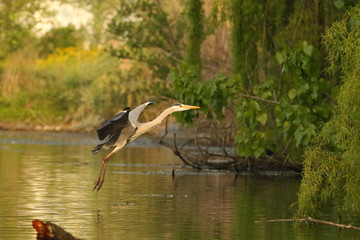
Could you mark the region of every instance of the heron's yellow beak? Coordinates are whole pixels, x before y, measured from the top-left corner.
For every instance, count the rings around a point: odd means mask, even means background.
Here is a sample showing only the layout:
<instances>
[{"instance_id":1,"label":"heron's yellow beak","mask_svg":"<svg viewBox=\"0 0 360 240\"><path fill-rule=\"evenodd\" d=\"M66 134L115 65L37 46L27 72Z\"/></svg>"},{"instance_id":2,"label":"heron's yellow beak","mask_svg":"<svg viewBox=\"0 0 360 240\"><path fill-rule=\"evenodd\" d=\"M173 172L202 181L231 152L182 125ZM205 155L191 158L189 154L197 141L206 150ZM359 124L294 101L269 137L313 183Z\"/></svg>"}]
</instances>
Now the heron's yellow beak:
<instances>
[{"instance_id":1,"label":"heron's yellow beak","mask_svg":"<svg viewBox=\"0 0 360 240\"><path fill-rule=\"evenodd\" d=\"M196 106L186 105L182 105L182 108L189 109L198 109L201 107Z\"/></svg>"}]
</instances>

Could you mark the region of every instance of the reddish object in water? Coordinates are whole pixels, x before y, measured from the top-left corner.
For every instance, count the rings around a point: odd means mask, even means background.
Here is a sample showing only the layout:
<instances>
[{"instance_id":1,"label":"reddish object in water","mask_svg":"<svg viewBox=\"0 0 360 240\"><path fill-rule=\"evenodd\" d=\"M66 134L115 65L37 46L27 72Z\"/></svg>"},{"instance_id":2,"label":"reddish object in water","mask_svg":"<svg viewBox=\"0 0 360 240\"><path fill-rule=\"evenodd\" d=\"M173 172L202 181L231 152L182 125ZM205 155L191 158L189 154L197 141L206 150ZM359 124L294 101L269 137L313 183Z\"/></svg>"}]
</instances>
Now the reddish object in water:
<instances>
[{"instance_id":1,"label":"reddish object in water","mask_svg":"<svg viewBox=\"0 0 360 240\"><path fill-rule=\"evenodd\" d=\"M45 223L39 220L33 220L32 223L33 227L36 229L37 233L37 239L40 240L81 240L79 239L74 237L63 229L55 224L48 222Z\"/></svg>"}]
</instances>

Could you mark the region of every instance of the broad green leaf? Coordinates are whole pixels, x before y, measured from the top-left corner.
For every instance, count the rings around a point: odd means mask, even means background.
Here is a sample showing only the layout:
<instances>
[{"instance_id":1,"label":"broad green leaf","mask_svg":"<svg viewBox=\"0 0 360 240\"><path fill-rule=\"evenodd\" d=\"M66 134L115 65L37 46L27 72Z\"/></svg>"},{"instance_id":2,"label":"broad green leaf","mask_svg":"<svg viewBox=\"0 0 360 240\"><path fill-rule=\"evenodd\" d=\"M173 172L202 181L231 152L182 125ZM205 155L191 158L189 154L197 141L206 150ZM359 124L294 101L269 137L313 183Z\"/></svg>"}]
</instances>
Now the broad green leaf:
<instances>
[{"instance_id":1,"label":"broad green leaf","mask_svg":"<svg viewBox=\"0 0 360 240\"><path fill-rule=\"evenodd\" d=\"M289 119L291 115L292 117L293 113L294 112L286 112L286 114L285 115L287 119Z\"/></svg>"},{"instance_id":2,"label":"broad green leaf","mask_svg":"<svg viewBox=\"0 0 360 240\"><path fill-rule=\"evenodd\" d=\"M314 48L312 45L307 45L309 44L305 41L304 43L303 41L303 51L307 56L311 56L313 52Z\"/></svg>"},{"instance_id":3,"label":"broad green leaf","mask_svg":"<svg viewBox=\"0 0 360 240\"><path fill-rule=\"evenodd\" d=\"M285 129L286 128L290 126L291 125L289 121L284 121L282 125Z\"/></svg>"},{"instance_id":4,"label":"broad green leaf","mask_svg":"<svg viewBox=\"0 0 360 240\"><path fill-rule=\"evenodd\" d=\"M275 56L275 58L277 62L279 65L283 64L286 60L286 54L283 52L277 52Z\"/></svg>"},{"instance_id":5,"label":"broad green leaf","mask_svg":"<svg viewBox=\"0 0 360 240\"><path fill-rule=\"evenodd\" d=\"M295 89L290 89L288 92L288 96L290 99L294 99L296 97L297 93Z\"/></svg>"},{"instance_id":6,"label":"broad green leaf","mask_svg":"<svg viewBox=\"0 0 360 240\"><path fill-rule=\"evenodd\" d=\"M257 158L261 156L265 151L265 148L261 146L258 146L253 152L255 158Z\"/></svg>"},{"instance_id":7,"label":"broad green leaf","mask_svg":"<svg viewBox=\"0 0 360 240\"><path fill-rule=\"evenodd\" d=\"M256 120L263 125L265 125L265 124L267 120L267 113L263 113L259 115L256 117Z\"/></svg>"},{"instance_id":8,"label":"broad green leaf","mask_svg":"<svg viewBox=\"0 0 360 240\"><path fill-rule=\"evenodd\" d=\"M314 124L310 124L308 128L306 128L305 132L304 130L305 136L303 141L306 146L309 142L311 138L311 137L315 135L315 130L316 128Z\"/></svg>"},{"instance_id":9,"label":"broad green leaf","mask_svg":"<svg viewBox=\"0 0 360 240\"><path fill-rule=\"evenodd\" d=\"M301 128L298 128L294 133L295 142L297 147L300 145L304 135L305 135L304 131L301 130Z\"/></svg>"},{"instance_id":10,"label":"broad green leaf","mask_svg":"<svg viewBox=\"0 0 360 240\"><path fill-rule=\"evenodd\" d=\"M304 83L306 84L301 85L298 89L299 94L305 93L309 88L309 84L308 83Z\"/></svg>"},{"instance_id":11,"label":"broad green leaf","mask_svg":"<svg viewBox=\"0 0 360 240\"><path fill-rule=\"evenodd\" d=\"M216 80L220 80L221 81L225 80L227 76L226 75L225 73L221 71L216 77Z\"/></svg>"},{"instance_id":12,"label":"broad green leaf","mask_svg":"<svg viewBox=\"0 0 360 240\"><path fill-rule=\"evenodd\" d=\"M198 83L197 84L196 83L194 87L194 91L197 95L198 94L200 93L202 88L202 84Z\"/></svg>"},{"instance_id":13,"label":"broad green leaf","mask_svg":"<svg viewBox=\"0 0 360 240\"><path fill-rule=\"evenodd\" d=\"M298 118L297 118L292 121L293 125L298 126L302 125L301 124L301 120Z\"/></svg>"},{"instance_id":14,"label":"broad green leaf","mask_svg":"<svg viewBox=\"0 0 360 240\"><path fill-rule=\"evenodd\" d=\"M251 107L257 111L260 111L260 106L258 102L256 101L251 101L250 104Z\"/></svg>"},{"instance_id":15,"label":"broad green leaf","mask_svg":"<svg viewBox=\"0 0 360 240\"><path fill-rule=\"evenodd\" d=\"M228 86L231 87L235 84L235 79L234 78L230 78L226 80Z\"/></svg>"},{"instance_id":16,"label":"broad green leaf","mask_svg":"<svg viewBox=\"0 0 360 240\"><path fill-rule=\"evenodd\" d=\"M270 91L267 91L263 93L262 96L264 98L272 97L273 95L274 94Z\"/></svg>"}]
</instances>

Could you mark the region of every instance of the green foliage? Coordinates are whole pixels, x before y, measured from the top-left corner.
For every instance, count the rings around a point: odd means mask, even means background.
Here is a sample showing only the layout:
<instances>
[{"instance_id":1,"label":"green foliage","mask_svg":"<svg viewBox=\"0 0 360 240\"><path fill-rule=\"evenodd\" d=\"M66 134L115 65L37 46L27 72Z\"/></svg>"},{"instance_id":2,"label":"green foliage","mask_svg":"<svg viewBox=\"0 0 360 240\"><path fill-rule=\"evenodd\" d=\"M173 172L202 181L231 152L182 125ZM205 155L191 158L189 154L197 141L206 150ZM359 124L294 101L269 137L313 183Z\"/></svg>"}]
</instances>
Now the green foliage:
<instances>
[{"instance_id":1,"label":"green foliage","mask_svg":"<svg viewBox=\"0 0 360 240\"><path fill-rule=\"evenodd\" d=\"M202 111L209 117L212 117L212 112L217 115L218 118L224 118L221 112L223 105L218 100L223 101L223 97L216 98L219 94L215 93L215 89L219 91L218 83L224 80L226 76L224 74L208 81L201 81L201 69L202 65L201 62L200 47L204 37L203 28L203 21L204 15L202 7L203 3L201 0L188 0L186 9L187 17L189 22L186 34L187 38L187 44L184 61L178 68L173 68L170 73L169 77L173 84L175 98L176 98L185 103L203 107ZM177 120L183 123L191 123L194 117L192 110L191 112L176 113Z\"/></svg>"},{"instance_id":2,"label":"green foliage","mask_svg":"<svg viewBox=\"0 0 360 240\"><path fill-rule=\"evenodd\" d=\"M257 56L256 47L256 43L255 39L257 39L260 31L261 25L262 4L257 2L250 1L236 0L231 0L229 7L230 11L229 14L229 18L232 24L231 39L232 46L231 50L232 54L232 69L234 74L240 74L243 76L246 74L247 70L244 66L244 64L251 66L255 65ZM247 87L249 84L248 79L243 77L243 85Z\"/></svg>"},{"instance_id":3,"label":"green foliage","mask_svg":"<svg viewBox=\"0 0 360 240\"><path fill-rule=\"evenodd\" d=\"M240 100L236 108L236 119L238 127L237 132L236 138L237 144L237 153L241 156L253 156L258 157L262 155L265 151L266 147L270 148L268 138L269 132L267 132L265 126L268 120L268 113L261 108L259 103L254 100L245 98Z\"/></svg>"},{"instance_id":4,"label":"green foliage","mask_svg":"<svg viewBox=\"0 0 360 240\"><path fill-rule=\"evenodd\" d=\"M31 31L37 21L36 14L41 16L47 13L46 9L42 7L42 0L21 0L17 1L9 0L3 0L0 4L0 59L6 58L7 54L15 51L23 47L28 43L26 42L34 39Z\"/></svg>"},{"instance_id":5,"label":"green foliage","mask_svg":"<svg viewBox=\"0 0 360 240\"><path fill-rule=\"evenodd\" d=\"M300 45L298 49L279 52L275 55L275 59L281 67L283 73L280 78L270 77L255 85L250 93L241 94L236 100L236 118L238 125L238 131L236 139L238 146L237 150L239 155L246 156L253 156L258 157L265 153L265 148L271 149L278 154L282 152L287 155L293 158L299 158L302 153L302 149L307 146L314 135L318 126L324 121L328 119L330 114L330 105L324 94L329 89L329 84L319 77L317 62L317 55L314 47L305 42Z\"/></svg>"},{"instance_id":6,"label":"green foliage","mask_svg":"<svg viewBox=\"0 0 360 240\"><path fill-rule=\"evenodd\" d=\"M123 68L128 63L120 62L101 49L84 50L80 48L58 48L53 54L49 54L46 58L36 59L27 59L25 64L15 64L9 59L4 65L6 70L1 76L0 112L2 121L21 121L39 124L70 123L81 122L82 127L90 129L99 123L100 116L109 117L124 106L132 106L142 102L149 97L148 89L150 88L149 73L145 65L136 65L129 71ZM24 61L23 54L12 61L16 61L20 58ZM16 80L26 78L24 82ZM8 65L13 66L9 69Z\"/></svg>"},{"instance_id":7,"label":"green foliage","mask_svg":"<svg viewBox=\"0 0 360 240\"><path fill-rule=\"evenodd\" d=\"M324 44L327 48L329 52L329 59L330 65L329 70L342 78L342 84L338 95L333 117L324 125L311 146L306 152L305 157L305 166L304 177L300 188L298 204L299 205L298 216L308 215L312 216L319 213L322 206L331 198L335 199L339 212L344 214L349 217L359 216L360 210L360 198L358 194L360 190L360 169L359 165L360 143L360 113L359 109L360 103L360 81L359 68L358 64L360 60L360 31L357 22L360 15L360 8L353 8L344 16L344 20L335 22L332 27L328 29L324 35Z\"/></svg>"},{"instance_id":8,"label":"green foliage","mask_svg":"<svg viewBox=\"0 0 360 240\"><path fill-rule=\"evenodd\" d=\"M275 107L276 125L279 131L283 136L285 140L294 139L296 147L306 147L309 143L311 139L315 134L315 130L320 123L328 119L330 114L330 105L324 94L328 90L329 86L328 82L319 77L317 54L314 47L304 42L299 49L294 51L277 53L275 56L277 61L282 67L284 74L282 81L282 90L285 94L280 97L280 104Z\"/></svg>"},{"instance_id":9,"label":"green foliage","mask_svg":"<svg viewBox=\"0 0 360 240\"><path fill-rule=\"evenodd\" d=\"M129 71L123 71L121 62L99 49L94 49L86 51L75 48L68 48L49 56L42 65L43 66L39 71L42 78L45 78L48 85L48 91L44 92L52 101L55 107L65 110L71 116L72 120L93 121L93 125L97 123L96 119L100 116L111 116L123 106L131 106L142 101L147 94L149 85L148 77L145 76L149 72L141 65L137 65Z\"/></svg>"},{"instance_id":10,"label":"green foliage","mask_svg":"<svg viewBox=\"0 0 360 240\"><path fill-rule=\"evenodd\" d=\"M39 47L40 55L42 56L46 56L47 54L54 53L55 49L58 48L63 48L74 47L78 45L83 42L84 38L84 34L80 31L75 29L76 28L72 25L66 26L68 27L53 28L43 36L41 38L39 42Z\"/></svg>"},{"instance_id":11,"label":"green foliage","mask_svg":"<svg viewBox=\"0 0 360 240\"><path fill-rule=\"evenodd\" d=\"M170 74L170 79L173 83L174 93L175 98L184 103L197 106L201 106L201 111L210 119L215 118L222 121L225 117L222 111L225 106L231 101L236 91L235 83L239 80L234 77L229 79L222 71L214 77L204 81L199 80L198 71L193 65L182 64L177 68L173 69ZM184 111L176 114L178 121L182 123L192 123L194 115L194 111Z\"/></svg>"},{"instance_id":12,"label":"green foliage","mask_svg":"<svg viewBox=\"0 0 360 240\"><path fill-rule=\"evenodd\" d=\"M237 144L237 153L242 156L251 156L258 157L265 154L265 149L271 149L280 157L296 159L301 159L304 148L308 146L314 136L319 125L330 117L331 100L328 96L333 83L325 80L321 75L322 53L318 46L310 44L304 39L317 44L320 38L320 34L314 34L320 26L309 27L308 23L313 22L316 17L316 6L299 1L292 1L285 4L276 1L265 5L259 2L233 0L221 10L226 12L231 24L231 38L232 76L222 72L214 78L206 79L201 79L201 72L195 72L197 63L189 61L171 72L170 77L174 84L174 93L177 98L188 103L201 106L204 113L210 118L223 119L222 111L229 103L234 105L237 128L237 132L235 140ZM182 113L178 115L178 120L185 122L191 122L192 113ZM192 46L191 32L186 34L187 38L186 44ZM291 12L293 8L304 8L307 13ZM218 16L219 6L215 1L215 10L210 14ZM204 22L204 28L209 30L213 28ZM189 22L193 22L192 15L188 15ZM214 24L214 16L210 24ZM219 22L225 22L220 17ZM326 10L332 7L325 6ZM197 10L198 15L202 10ZM225 90L223 86L230 88ZM198 40L202 39L199 34Z\"/></svg>"},{"instance_id":13,"label":"green foliage","mask_svg":"<svg viewBox=\"0 0 360 240\"><path fill-rule=\"evenodd\" d=\"M243 50L241 46L242 41L241 40L242 36L241 21L241 15L236 13L235 10L233 10L232 13L231 20L232 18L232 29L231 33L232 41L232 54L233 58L232 63L232 69L235 74L240 74L242 70L243 56L244 55L240 54ZM233 4L231 5L232 9L239 9L241 9L241 2L243 1L236 0L232 0L231 3Z\"/></svg>"},{"instance_id":14,"label":"green foliage","mask_svg":"<svg viewBox=\"0 0 360 240\"><path fill-rule=\"evenodd\" d=\"M183 46L182 39L184 31L184 23L180 17L174 21L163 8L159 1L152 1L142 0L130 1L122 0L117 8L117 12L109 25L109 31L116 36L121 45L119 49L113 48L111 53L120 58L129 58L141 62L146 63L149 68L153 71L154 78L158 78L165 79L171 67L176 65L182 59L181 50Z\"/></svg>"},{"instance_id":15,"label":"green foliage","mask_svg":"<svg viewBox=\"0 0 360 240\"><path fill-rule=\"evenodd\" d=\"M188 0L187 3L187 10L186 10L189 23L187 31L187 44L185 56L185 61L187 64L195 66L198 72L201 72L201 63L200 50L201 44L204 38L203 27L203 23L204 13L202 7L203 3L202 0Z\"/></svg>"}]
</instances>

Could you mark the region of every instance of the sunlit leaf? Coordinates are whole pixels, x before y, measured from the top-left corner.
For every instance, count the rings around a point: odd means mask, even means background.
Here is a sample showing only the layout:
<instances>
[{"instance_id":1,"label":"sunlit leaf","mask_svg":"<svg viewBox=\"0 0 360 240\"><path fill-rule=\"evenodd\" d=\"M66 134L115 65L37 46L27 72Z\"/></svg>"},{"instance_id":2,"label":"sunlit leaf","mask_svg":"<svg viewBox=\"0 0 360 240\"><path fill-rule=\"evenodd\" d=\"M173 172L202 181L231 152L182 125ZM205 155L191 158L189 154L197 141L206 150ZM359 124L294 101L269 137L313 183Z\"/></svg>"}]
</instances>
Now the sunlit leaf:
<instances>
[{"instance_id":1,"label":"sunlit leaf","mask_svg":"<svg viewBox=\"0 0 360 240\"><path fill-rule=\"evenodd\" d=\"M254 156L257 158L261 156L265 151L265 148L261 146L257 147L253 152Z\"/></svg>"},{"instance_id":2,"label":"sunlit leaf","mask_svg":"<svg viewBox=\"0 0 360 240\"><path fill-rule=\"evenodd\" d=\"M304 53L308 56L311 56L313 52L314 48L312 45L308 45L307 41L306 43L305 41L303 44L303 49Z\"/></svg>"},{"instance_id":3,"label":"sunlit leaf","mask_svg":"<svg viewBox=\"0 0 360 240\"><path fill-rule=\"evenodd\" d=\"M263 114L258 115L256 118L257 121L263 125L265 125L265 124L267 120L267 114L265 113L261 113Z\"/></svg>"},{"instance_id":4,"label":"sunlit leaf","mask_svg":"<svg viewBox=\"0 0 360 240\"><path fill-rule=\"evenodd\" d=\"M286 60L286 54L283 52L277 52L275 56L275 58L277 62L279 65L283 64Z\"/></svg>"},{"instance_id":5,"label":"sunlit leaf","mask_svg":"<svg viewBox=\"0 0 360 240\"><path fill-rule=\"evenodd\" d=\"M288 92L288 96L290 99L294 99L296 97L297 93L298 92L294 89L290 89Z\"/></svg>"}]
</instances>

